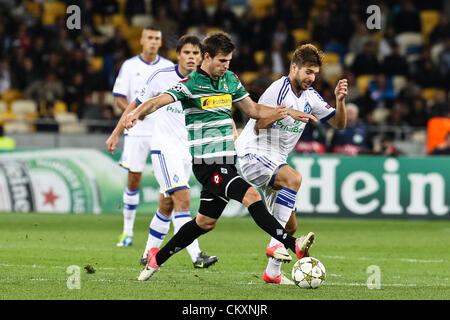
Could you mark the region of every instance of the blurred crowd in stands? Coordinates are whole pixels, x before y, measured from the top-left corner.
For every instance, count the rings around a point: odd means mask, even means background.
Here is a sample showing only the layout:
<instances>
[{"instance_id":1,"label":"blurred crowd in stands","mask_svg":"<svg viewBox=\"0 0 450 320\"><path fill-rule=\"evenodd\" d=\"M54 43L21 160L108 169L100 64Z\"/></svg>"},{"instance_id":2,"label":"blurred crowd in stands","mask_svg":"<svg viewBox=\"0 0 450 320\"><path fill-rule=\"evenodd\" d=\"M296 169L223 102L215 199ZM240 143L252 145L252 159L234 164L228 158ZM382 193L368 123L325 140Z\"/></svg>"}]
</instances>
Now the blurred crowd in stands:
<instances>
[{"instance_id":1,"label":"blurred crowd in stands","mask_svg":"<svg viewBox=\"0 0 450 320\"><path fill-rule=\"evenodd\" d=\"M16 98L33 100L38 104L37 119L52 119L56 113L67 112L76 114L77 119L98 119L117 120L119 114L110 95L114 81L122 63L140 52L139 39L142 23L150 23L162 30L164 45L159 54L172 59L177 38L187 32L203 37L211 30L221 29L231 34L237 46L230 69L238 74L255 101L276 78L288 73L291 54L297 45L307 42L315 44L325 53L323 70L313 86L331 106L335 106L334 87L338 78L347 78L349 82L347 129L330 133L327 127L308 125L296 149L300 152L355 154L370 153L396 155L402 152L395 147L395 140L405 139L405 132L425 129L430 118L437 117L450 118L450 44L449 1L428 1L260 0L114 0L58 1L65 6L75 4L81 8L81 30L69 30L66 26L66 14L48 17L48 1L0 0L0 93L7 103L11 102L5 93L18 92ZM381 9L381 30L369 30L366 23L370 15L365 9L374 3ZM43 122L32 129L39 131L58 131L58 126ZM233 115L239 127L245 125L246 119L237 109ZM93 126L89 131L110 132L111 127Z\"/></svg>"}]
</instances>

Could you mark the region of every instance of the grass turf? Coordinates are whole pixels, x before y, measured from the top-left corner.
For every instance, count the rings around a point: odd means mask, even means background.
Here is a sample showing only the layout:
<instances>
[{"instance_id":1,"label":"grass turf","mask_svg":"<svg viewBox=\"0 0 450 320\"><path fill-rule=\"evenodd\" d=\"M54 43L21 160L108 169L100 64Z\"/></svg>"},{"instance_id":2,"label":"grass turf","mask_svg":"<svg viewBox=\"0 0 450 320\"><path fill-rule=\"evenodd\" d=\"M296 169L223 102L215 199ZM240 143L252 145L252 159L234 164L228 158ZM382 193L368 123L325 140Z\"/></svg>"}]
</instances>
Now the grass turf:
<instances>
[{"instance_id":1,"label":"grass turf","mask_svg":"<svg viewBox=\"0 0 450 320\"><path fill-rule=\"evenodd\" d=\"M265 248L270 238L249 218L221 218L215 230L199 238L201 250L219 257L219 262L214 266L205 270L194 269L186 251L179 252L166 262L159 272L147 282L139 283L136 279L140 272L139 260L146 242L150 215L137 215L135 225L134 246L126 248L117 248L115 244L122 228L122 215L72 215L0 213L0 299L117 299L220 300L301 300L324 299L406 299L422 300L450 299L450 222L314 218L300 218L297 235L310 231L316 232L316 243L311 250L311 255L322 261L327 269L327 279L322 287L316 290L303 290L293 286L279 286L262 282L262 273L266 265ZM67 268L73 265L80 267L81 272L80 289L69 290ZM369 266L379 266L381 289L368 289L367 282L372 273L367 272ZM292 263L283 265L283 270L289 277L295 258ZM93 267L94 273L87 273L87 266Z\"/></svg>"}]
</instances>

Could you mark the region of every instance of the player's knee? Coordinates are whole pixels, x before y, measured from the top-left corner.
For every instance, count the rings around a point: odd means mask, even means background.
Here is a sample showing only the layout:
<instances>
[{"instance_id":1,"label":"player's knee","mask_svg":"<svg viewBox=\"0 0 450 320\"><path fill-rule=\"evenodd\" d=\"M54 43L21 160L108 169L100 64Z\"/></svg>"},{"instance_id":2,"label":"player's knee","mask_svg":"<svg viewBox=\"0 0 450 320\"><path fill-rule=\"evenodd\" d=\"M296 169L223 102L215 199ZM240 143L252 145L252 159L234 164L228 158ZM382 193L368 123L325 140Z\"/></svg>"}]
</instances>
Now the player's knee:
<instances>
[{"instance_id":1,"label":"player's knee","mask_svg":"<svg viewBox=\"0 0 450 320\"><path fill-rule=\"evenodd\" d=\"M197 214L196 219L195 218L196 223L200 228L206 232L208 232L214 229L216 225L217 219L210 218L200 214Z\"/></svg>"},{"instance_id":2,"label":"player's knee","mask_svg":"<svg viewBox=\"0 0 450 320\"><path fill-rule=\"evenodd\" d=\"M128 182L127 186L129 190L137 190L139 187L140 189L141 182L141 178L142 174L138 172L132 172L130 171L128 175Z\"/></svg>"},{"instance_id":3,"label":"player's knee","mask_svg":"<svg viewBox=\"0 0 450 320\"><path fill-rule=\"evenodd\" d=\"M288 179L286 181L286 187L292 190L297 191L299 190L302 182L302 175L297 171L293 170L292 174L290 174Z\"/></svg>"},{"instance_id":4,"label":"player's knee","mask_svg":"<svg viewBox=\"0 0 450 320\"><path fill-rule=\"evenodd\" d=\"M261 200L261 197L259 193L255 188L251 187L250 187L245 194L244 199L243 197L242 203L247 207L256 202Z\"/></svg>"},{"instance_id":5,"label":"player's knee","mask_svg":"<svg viewBox=\"0 0 450 320\"><path fill-rule=\"evenodd\" d=\"M173 202L171 198L166 198L162 196L160 199L159 204L159 211L163 214L167 216L170 216L174 207L174 206Z\"/></svg>"},{"instance_id":6,"label":"player's knee","mask_svg":"<svg viewBox=\"0 0 450 320\"><path fill-rule=\"evenodd\" d=\"M172 193L171 197L173 201L175 211L186 211L190 210L190 195L188 190L186 189L181 189L183 190L178 190L173 193Z\"/></svg>"}]
</instances>

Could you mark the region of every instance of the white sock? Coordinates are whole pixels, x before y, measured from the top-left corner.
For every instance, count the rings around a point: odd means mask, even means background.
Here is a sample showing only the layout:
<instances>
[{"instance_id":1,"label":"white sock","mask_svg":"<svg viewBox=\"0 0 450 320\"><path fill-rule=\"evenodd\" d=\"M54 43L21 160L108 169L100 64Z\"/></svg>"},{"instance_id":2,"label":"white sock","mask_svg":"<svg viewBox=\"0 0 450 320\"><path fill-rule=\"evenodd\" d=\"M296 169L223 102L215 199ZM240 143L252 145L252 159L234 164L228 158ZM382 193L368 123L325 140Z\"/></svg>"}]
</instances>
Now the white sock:
<instances>
[{"instance_id":1,"label":"white sock","mask_svg":"<svg viewBox=\"0 0 450 320\"><path fill-rule=\"evenodd\" d=\"M123 218L124 216L123 232L124 234L133 235L134 224L136 213L136 209L139 203L139 189L135 190L130 190L126 187L123 197Z\"/></svg>"},{"instance_id":2,"label":"white sock","mask_svg":"<svg viewBox=\"0 0 450 320\"><path fill-rule=\"evenodd\" d=\"M274 211L273 214L277 221L284 227L285 227L291 215L293 209L295 205L295 201L297 193L290 189L283 187L279 192L273 208ZM268 264L266 268L266 274L270 277L277 277L281 272L281 268L282 262L277 260L273 258L269 258ZM269 246L277 245L279 241L272 237Z\"/></svg>"},{"instance_id":3,"label":"white sock","mask_svg":"<svg viewBox=\"0 0 450 320\"><path fill-rule=\"evenodd\" d=\"M158 208L155 214L150 223L149 227L149 231L148 238L146 246L143 257L146 257L149 249L155 247L159 248L163 241L170 228L170 224L171 218L161 213Z\"/></svg>"},{"instance_id":4,"label":"white sock","mask_svg":"<svg viewBox=\"0 0 450 320\"><path fill-rule=\"evenodd\" d=\"M173 216L174 234L176 234L181 227L186 223L192 220L190 213L190 211L185 211L181 212L175 212ZM186 247L186 249L188 252L190 256L192 261L195 262L198 256L201 251L199 247L199 244L197 239L195 239L191 244Z\"/></svg>"}]
</instances>

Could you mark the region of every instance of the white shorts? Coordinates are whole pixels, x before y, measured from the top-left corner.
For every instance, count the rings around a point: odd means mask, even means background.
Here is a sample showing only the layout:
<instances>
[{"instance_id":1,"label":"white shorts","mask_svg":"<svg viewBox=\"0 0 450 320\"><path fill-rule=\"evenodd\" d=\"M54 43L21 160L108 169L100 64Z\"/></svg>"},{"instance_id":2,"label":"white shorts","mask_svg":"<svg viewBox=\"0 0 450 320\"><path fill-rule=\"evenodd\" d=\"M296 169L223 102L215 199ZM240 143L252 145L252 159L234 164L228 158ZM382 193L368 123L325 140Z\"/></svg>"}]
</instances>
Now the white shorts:
<instances>
[{"instance_id":1,"label":"white shorts","mask_svg":"<svg viewBox=\"0 0 450 320\"><path fill-rule=\"evenodd\" d=\"M189 181L192 169L192 164L191 160L180 158L175 152L167 152L159 150L151 150L151 157L155 176L160 186L160 193L163 193L166 197L177 190L190 188Z\"/></svg>"},{"instance_id":2,"label":"white shorts","mask_svg":"<svg viewBox=\"0 0 450 320\"><path fill-rule=\"evenodd\" d=\"M124 134L124 142L122 155L120 160L119 165L127 169L132 172L143 172L146 162L151 150L151 137L147 136Z\"/></svg>"},{"instance_id":3,"label":"white shorts","mask_svg":"<svg viewBox=\"0 0 450 320\"><path fill-rule=\"evenodd\" d=\"M285 162L278 163L273 161L266 156L262 156L254 154L247 154L242 157L238 157L239 161L239 165L243 178L262 191L267 208L269 212L273 213L273 207L280 190L274 190L272 187L276 175L279 169L288 164Z\"/></svg>"}]
</instances>

